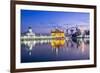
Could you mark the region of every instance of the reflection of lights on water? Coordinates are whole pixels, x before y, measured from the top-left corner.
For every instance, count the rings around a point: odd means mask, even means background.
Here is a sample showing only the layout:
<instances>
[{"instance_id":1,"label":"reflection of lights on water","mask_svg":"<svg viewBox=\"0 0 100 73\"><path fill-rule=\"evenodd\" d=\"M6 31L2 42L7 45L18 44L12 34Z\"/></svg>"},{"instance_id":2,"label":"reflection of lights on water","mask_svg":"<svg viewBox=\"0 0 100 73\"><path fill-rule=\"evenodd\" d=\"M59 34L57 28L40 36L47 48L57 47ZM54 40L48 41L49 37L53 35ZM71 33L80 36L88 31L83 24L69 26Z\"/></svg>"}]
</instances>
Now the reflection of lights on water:
<instances>
[{"instance_id":1,"label":"reflection of lights on water","mask_svg":"<svg viewBox=\"0 0 100 73\"><path fill-rule=\"evenodd\" d=\"M51 39L51 44L52 48L59 48L59 47L64 45L65 44L65 40L63 39L53 39L52 41Z\"/></svg>"},{"instance_id":2,"label":"reflection of lights on water","mask_svg":"<svg viewBox=\"0 0 100 73\"><path fill-rule=\"evenodd\" d=\"M79 47L82 53L84 53L87 48L86 43L86 42L90 40L87 38L85 39L81 39L79 42L80 46L79 44Z\"/></svg>"},{"instance_id":3,"label":"reflection of lights on water","mask_svg":"<svg viewBox=\"0 0 100 73\"><path fill-rule=\"evenodd\" d=\"M47 43L46 44L48 43L50 46L51 44L52 50L53 51L57 54L59 53L59 50L65 48L63 47L68 48L65 50L71 49L69 48L78 48L80 49L75 52L78 52L79 50L83 52L81 53L84 53L86 48L86 43L84 43L88 40L89 42L89 39L85 39L83 42L83 39L79 39L77 40L78 42L77 41L75 45L75 42L73 42L67 39L66 41L64 37L63 39L59 39L45 40L32 40L34 41L30 40L32 41L28 40L30 41L23 40L25 41L21 41L21 43L27 45L29 48L28 47L29 51L29 55L33 54L32 53L33 46L34 48L37 43L43 44ZM72 45L73 45L73 46L72 47ZM78 46L79 47L77 47L77 46ZM73 50L74 50L75 49L73 49Z\"/></svg>"},{"instance_id":4,"label":"reflection of lights on water","mask_svg":"<svg viewBox=\"0 0 100 73\"><path fill-rule=\"evenodd\" d=\"M40 43L41 44L50 42L50 40L36 40L32 41L31 39L31 41L26 40L22 41L21 42L21 43L27 45L29 48L28 47L29 51L29 55L33 54L31 52L33 47L38 43Z\"/></svg>"},{"instance_id":5,"label":"reflection of lights on water","mask_svg":"<svg viewBox=\"0 0 100 73\"><path fill-rule=\"evenodd\" d=\"M63 45L64 47L65 41L64 39L52 39L51 42L52 50L55 50L56 54L58 54L58 51Z\"/></svg>"},{"instance_id":6,"label":"reflection of lights on water","mask_svg":"<svg viewBox=\"0 0 100 73\"><path fill-rule=\"evenodd\" d=\"M83 41L80 46L82 53L86 52L85 51L85 45Z\"/></svg>"},{"instance_id":7,"label":"reflection of lights on water","mask_svg":"<svg viewBox=\"0 0 100 73\"><path fill-rule=\"evenodd\" d=\"M41 40L40 43L43 43L45 41Z\"/></svg>"},{"instance_id":8,"label":"reflection of lights on water","mask_svg":"<svg viewBox=\"0 0 100 73\"><path fill-rule=\"evenodd\" d=\"M54 52L54 49L56 53L58 53L58 49L62 47L63 45L64 47L65 41L64 39L53 39L51 40L42 40L30 41L24 41L20 42L28 46L29 48L28 47L29 51L29 55L31 55L32 48L37 44L35 43L41 43L39 44L48 43L52 43L50 44Z\"/></svg>"},{"instance_id":9,"label":"reflection of lights on water","mask_svg":"<svg viewBox=\"0 0 100 73\"><path fill-rule=\"evenodd\" d=\"M30 50L29 55L32 55L32 52Z\"/></svg>"},{"instance_id":10,"label":"reflection of lights on water","mask_svg":"<svg viewBox=\"0 0 100 73\"><path fill-rule=\"evenodd\" d=\"M33 46L35 46L36 42L37 41L23 41L22 43L28 46L30 51L31 49L32 51Z\"/></svg>"}]
</instances>

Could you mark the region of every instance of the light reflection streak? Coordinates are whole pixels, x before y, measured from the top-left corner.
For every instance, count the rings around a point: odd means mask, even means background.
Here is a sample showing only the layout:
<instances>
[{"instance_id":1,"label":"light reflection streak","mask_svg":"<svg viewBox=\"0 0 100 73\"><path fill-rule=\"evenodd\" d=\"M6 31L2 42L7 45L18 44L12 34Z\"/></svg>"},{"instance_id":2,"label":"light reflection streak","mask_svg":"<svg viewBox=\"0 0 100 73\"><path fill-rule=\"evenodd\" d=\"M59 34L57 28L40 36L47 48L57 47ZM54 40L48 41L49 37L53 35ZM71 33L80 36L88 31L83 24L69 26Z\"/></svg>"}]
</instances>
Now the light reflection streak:
<instances>
[{"instance_id":1,"label":"light reflection streak","mask_svg":"<svg viewBox=\"0 0 100 73\"><path fill-rule=\"evenodd\" d=\"M28 50L30 51L29 54L29 55L33 54L31 52L34 46L35 48L36 44L45 44L45 43L50 45L52 47L52 51L56 53L57 56L59 54L59 50L65 48L66 48L66 52L67 51L73 48L73 49L78 48L76 52L78 52L80 50L83 54L87 48L87 45L86 45L88 41L89 42L89 39L84 39L84 41L81 37L81 39L77 39L77 41L73 41L72 39L67 40L63 39L53 39L49 40L51 39L47 40L48 39L44 40L38 40L24 41L26 40L21 41L21 44L27 45L29 47ZM88 44L89 44L89 43L88 43Z\"/></svg>"}]
</instances>

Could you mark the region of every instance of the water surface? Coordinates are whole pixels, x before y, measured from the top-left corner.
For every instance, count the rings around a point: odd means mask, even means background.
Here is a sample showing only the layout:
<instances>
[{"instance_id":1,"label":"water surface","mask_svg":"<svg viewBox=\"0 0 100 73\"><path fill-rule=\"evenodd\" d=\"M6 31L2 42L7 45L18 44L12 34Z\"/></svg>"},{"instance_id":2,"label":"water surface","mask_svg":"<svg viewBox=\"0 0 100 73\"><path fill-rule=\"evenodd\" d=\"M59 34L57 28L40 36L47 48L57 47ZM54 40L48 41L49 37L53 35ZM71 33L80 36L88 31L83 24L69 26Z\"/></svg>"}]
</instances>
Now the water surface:
<instances>
[{"instance_id":1,"label":"water surface","mask_svg":"<svg viewBox=\"0 0 100 73\"><path fill-rule=\"evenodd\" d=\"M64 61L79 60L85 60L89 59L89 39L85 39L84 37L84 39L80 38L80 39L73 40L71 39L67 40L63 39L59 39L45 40L37 40L25 41L21 41L21 63L36 62L41 62L56 61Z\"/></svg>"}]
</instances>

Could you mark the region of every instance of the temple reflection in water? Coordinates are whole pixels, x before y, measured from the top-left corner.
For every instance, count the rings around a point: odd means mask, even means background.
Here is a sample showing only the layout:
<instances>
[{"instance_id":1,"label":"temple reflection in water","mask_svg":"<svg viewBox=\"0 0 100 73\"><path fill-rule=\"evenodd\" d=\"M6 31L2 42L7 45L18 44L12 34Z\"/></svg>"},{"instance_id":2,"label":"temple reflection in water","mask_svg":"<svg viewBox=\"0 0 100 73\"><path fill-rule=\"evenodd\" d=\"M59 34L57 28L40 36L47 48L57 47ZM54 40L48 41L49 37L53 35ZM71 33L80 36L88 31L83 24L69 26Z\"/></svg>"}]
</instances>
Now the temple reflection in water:
<instances>
[{"instance_id":1,"label":"temple reflection in water","mask_svg":"<svg viewBox=\"0 0 100 73\"><path fill-rule=\"evenodd\" d=\"M77 39L77 41L74 41L70 39L71 40L59 39L53 39L51 40L43 40L27 41L22 41L21 45L22 49L22 62L31 62L46 61L53 61L61 58L61 60L69 60L67 59L72 60L85 59L89 59L89 40L87 39L82 40L84 39ZM26 57L30 58L26 60L27 59L23 59L26 58ZM50 58L49 56L50 54ZM68 59L67 57L68 55ZM25 53L27 54L24 54ZM30 60L31 59L33 60ZM27 61L28 60L30 61Z\"/></svg>"},{"instance_id":2,"label":"temple reflection in water","mask_svg":"<svg viewBox=\"0 0 100 73\"><path fill-rule=\"evenodd\" d=\"M89 59L89 38L87 37L84 38L80 37L75 38L70 36L69 38L69 36L65 36L65 35L64 31L63 31L56 29L52 31L51 32L51 36L37 36L34 34L33 33L31 29L29 29L29 33L27 33L27 36L22 36L21 39L21 62L38 62L53 61L71 60L84 60ZM71 36L73 36L77 35L75 34L73 35Z\"/></svg>"}]
</instances>

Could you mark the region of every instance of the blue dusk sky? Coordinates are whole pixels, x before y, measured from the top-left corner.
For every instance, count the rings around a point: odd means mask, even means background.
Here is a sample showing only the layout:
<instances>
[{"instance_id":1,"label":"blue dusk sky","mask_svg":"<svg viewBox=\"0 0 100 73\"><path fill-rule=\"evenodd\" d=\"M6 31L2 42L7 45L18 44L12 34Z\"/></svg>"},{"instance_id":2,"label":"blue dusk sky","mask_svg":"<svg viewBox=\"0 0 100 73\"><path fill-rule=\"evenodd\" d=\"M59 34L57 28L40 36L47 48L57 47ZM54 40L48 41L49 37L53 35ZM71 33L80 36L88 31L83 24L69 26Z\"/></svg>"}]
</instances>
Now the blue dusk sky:
<instances>
[{"instance_id":1,"label":"blue dusk sky","mask_svg":"<svg viewBox=\"0 0 100 73\"><path fill-rule=\"evenodd\" d=\"M45 11L31 10L21 10L21 33L23 33L27 31L28 29L28 27L32 27L33 32L38 33L50 33L52 29L56 28L56 27L64 30L68 27L66 26L73 26L75 25L82 26L80 25L85 26L89 26L89 23L90 17L89 13L79 12L67 12L53 11Z\"/></svg>"}]
</instances>

